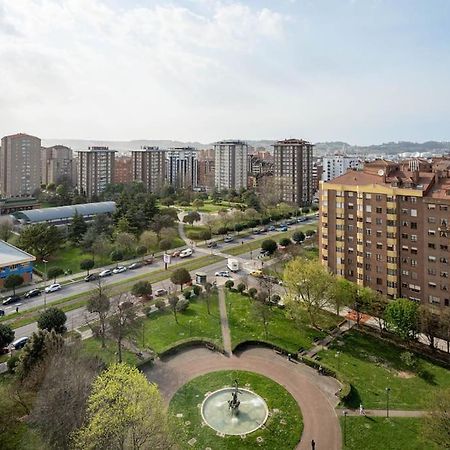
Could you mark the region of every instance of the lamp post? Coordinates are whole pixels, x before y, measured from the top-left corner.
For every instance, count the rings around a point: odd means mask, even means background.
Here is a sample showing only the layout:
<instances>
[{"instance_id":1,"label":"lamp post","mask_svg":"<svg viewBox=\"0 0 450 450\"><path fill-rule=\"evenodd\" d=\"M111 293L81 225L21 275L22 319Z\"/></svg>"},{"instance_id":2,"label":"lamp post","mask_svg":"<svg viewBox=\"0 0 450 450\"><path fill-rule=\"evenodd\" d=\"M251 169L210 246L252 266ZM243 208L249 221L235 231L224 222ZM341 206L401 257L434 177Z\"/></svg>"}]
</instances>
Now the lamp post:
<instances>
[{"instance_id":1,"label":"lamp post","mask_svg":"<svg viewBox=\"0 0 450 450\"><path fill-rule=\"evenodd\" d=\"M384 390L386 390L386 417L389 418L389 397L391 389L392 388L388 387Z\"/></svg>"},{"instance_id":2,"label":"lamp post","mask_svg":"<svg viewBox=\"0 0 450 450\"><path fill-rule=\"evenodd\" d=\"M347 437L347 419L348 411L345 410L344 413L344 445L346 445Z\"/></svg>"},{"instance_id":3,"label":"lamp post","mask_svg":"<svg viewBox=\"0 0 450 450\"><path fill-rule=\"evenodd\" d=\"M47 279L47 265L48 261L44 259L43 258L44 268L44 307L46 307L46 297Z\"/></svg>"}]
</instances>

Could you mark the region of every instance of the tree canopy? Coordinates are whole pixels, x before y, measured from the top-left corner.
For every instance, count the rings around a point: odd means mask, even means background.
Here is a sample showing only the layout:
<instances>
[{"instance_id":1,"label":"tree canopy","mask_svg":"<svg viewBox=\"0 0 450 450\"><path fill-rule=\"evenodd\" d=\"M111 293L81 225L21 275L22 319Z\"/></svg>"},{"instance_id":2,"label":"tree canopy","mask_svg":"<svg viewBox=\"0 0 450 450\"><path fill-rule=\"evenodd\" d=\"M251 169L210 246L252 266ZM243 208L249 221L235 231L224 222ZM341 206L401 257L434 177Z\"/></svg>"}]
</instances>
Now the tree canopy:
<instances>
[{"instance_id":1,"label":"tree canopy","mask_svg":"<svg viewBox=\"0 0 450 450\"><path fill-rule=\"evenodd\" d=\"M40 260L50 257L63 243L63 237L59 229L54 225L49 225L45 223L40 223L42 224L29 225L22 230L18 240L18 246L23 249L34 255Z\"/></svg>"},{"instance_id":2,"label":"tree canopy","mask_svg":"<svg viewBox=\"0 0 450 450\"><path fill-rule=\"evenodd\" d=\"M185 268L178 268L172 273L170 278L173 284L180 285L181 290L182 289L184 284L188 283L191 281L191 277L189 271Z\"/></svg>"},{"instance_id":3,"label":"tree canopy","mask_svg":"<svg viewBox=\"0 0 450 450\"><path fill-rule=\"evenodd\" d=\"M54 307L50 307L40 313L37 322L38 328L42 330L52 331L53 330L57 333L63 333L66 329L65 325L67 318L66 314L61 309Z\"/></svg>"}]
</instances>

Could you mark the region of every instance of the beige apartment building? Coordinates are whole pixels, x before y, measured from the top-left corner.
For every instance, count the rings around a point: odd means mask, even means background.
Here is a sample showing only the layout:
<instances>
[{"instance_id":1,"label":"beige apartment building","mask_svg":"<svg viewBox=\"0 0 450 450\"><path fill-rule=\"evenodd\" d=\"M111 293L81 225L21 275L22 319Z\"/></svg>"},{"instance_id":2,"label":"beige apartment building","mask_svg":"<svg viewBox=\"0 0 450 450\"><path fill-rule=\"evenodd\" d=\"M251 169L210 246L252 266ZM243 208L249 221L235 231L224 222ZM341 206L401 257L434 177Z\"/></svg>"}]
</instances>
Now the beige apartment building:
<instances>
[{"instance_id":1,"label":"beige apartment building","mask_svg":"<svg viewBox=\"0 0 450 450\"><path fill-rule=\"evenodd\" d=\"M47 185L52 183L57 184L64 180L69 181L72 185L76 185L76 165L73 156L73 152L71 148L61 145L56 145L51 147L43 147L41 151L42 160L41 183Z\"/></svg>"},{"instance_id":2,"label":"beige apartment building","mask_svg":"<svg viewBox=\"0 0 450 450\"><path fill-rule=\"evenodd\" d=\"M215 165L215 186L219 191L232 189L238 191L242 188L247 188L247 178L248 174L247 165L248 146L245 142L237 140L227 140L214 143Z\"/></svg>"},{"instance_id":3,"label":"beige apartment building","mask_svg":"<svg viewBox=\"0 0 450 450\"><path fill-rule=\"evenodd\" d=\"M436 310L449 307L450 298L449 263L450 232L448 225L450 218L450 158L437 158L431 161L414 159L398 163L384 160L379 160L366 164L363 170L352 170L328 182L320 181L320 210L319 233L320 259L332 272L362 286L368 286L391 298L402 297L430 305Z\"/></svg>"},{"instance_id":4,"label":"beige apartment building","mask_svg":"<svg viewBox=\"0 0 450 450\"><path fill-rule=\"evenodd\" d=\"M142 182L149 192L158 193L164 185L166 172L166 151L157 147L143 146L141 149L132 151L132 162L133 180L136 181Z\"/></svg>"},{"instance_id":5,"label":"beige apartment building","mask_svg":"<svg viewBox=\"0 0 450 450\"><path fill-rule=\"evenodd\" d=\"M40 188L41 176L41 139L27 134L21 133L3 137L1 141L0 156L0 195L4 197L29 197L33 195L36 190Z\"/></svg>"}]
</instances>

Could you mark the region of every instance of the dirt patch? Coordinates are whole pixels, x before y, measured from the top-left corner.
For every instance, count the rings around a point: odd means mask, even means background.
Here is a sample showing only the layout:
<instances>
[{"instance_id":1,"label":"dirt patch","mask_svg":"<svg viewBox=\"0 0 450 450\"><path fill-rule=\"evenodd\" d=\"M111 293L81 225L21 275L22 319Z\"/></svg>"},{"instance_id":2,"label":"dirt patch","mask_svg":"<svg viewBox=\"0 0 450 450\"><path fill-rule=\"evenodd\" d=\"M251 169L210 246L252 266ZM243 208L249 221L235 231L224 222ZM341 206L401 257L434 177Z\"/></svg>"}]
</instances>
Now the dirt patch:
<instances>
[{"instance_id":1,"label":"dirt patch","mask_svg":"<svg viewBox=\"0 0 450 450\"><path fill-rule=\"evenodd\" d=\"M415 377L415 374L411 372L405 371L400 371L396 373L399 378L408 379Z\"/></svg>"}]
</instances>

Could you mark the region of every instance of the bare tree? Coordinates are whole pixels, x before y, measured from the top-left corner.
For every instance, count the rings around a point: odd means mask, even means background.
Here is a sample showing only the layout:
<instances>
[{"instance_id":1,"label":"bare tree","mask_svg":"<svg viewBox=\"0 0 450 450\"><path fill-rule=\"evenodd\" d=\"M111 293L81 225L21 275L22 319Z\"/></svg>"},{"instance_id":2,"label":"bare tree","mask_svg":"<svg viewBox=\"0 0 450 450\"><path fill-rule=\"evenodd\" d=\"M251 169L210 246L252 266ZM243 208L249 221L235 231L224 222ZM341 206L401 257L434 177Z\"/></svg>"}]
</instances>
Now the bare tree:
<instances>
[{"instance_id":1,"label":"bare tree","mask_svg":"<svg viewBox=\"0 0 450 450\"><path fill-rule=\"evenodd\" d=\"M109 296L109 290L103 283L103 281L100 277L98 281L96 287L92 293L89 299L86 307L89 312L97 314L98 318L99 326L95 326L88 323L94 333L96 333L101 337L102 348L105 348L106 326L109 313L111 306Z\"/></svg>"}]
</instances>

